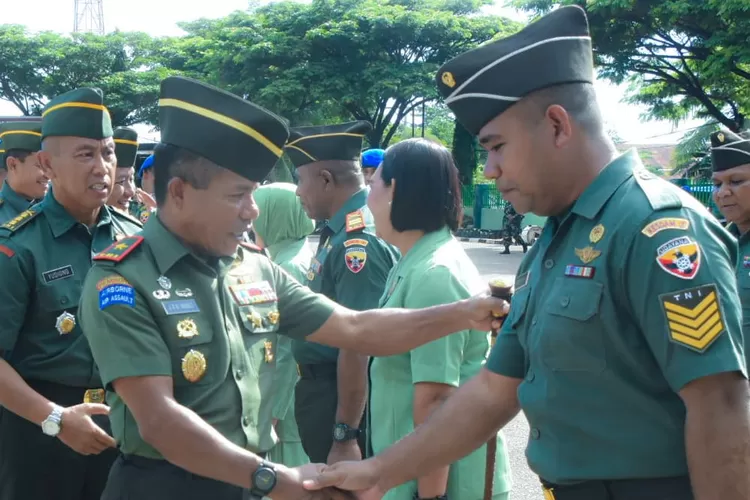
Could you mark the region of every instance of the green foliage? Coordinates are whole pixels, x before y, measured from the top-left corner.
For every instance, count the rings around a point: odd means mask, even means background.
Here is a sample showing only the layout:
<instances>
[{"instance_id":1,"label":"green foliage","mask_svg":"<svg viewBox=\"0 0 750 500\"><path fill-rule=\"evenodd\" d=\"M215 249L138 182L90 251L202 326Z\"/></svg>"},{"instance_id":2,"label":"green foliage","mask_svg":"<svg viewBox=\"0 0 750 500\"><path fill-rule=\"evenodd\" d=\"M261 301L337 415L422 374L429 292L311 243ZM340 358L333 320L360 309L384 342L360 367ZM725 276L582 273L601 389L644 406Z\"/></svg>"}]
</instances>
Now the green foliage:
<instances>
[{"instance_id":1,"label":"green foliage","mask_svg":"<svg viewBox=\"0 0 750 500\"><path fill-rule=\"evenodd\" d=\"M734 131L743 130L750 107L750 3L746 0L567 0L560 2L549 0L515 0L512 4L529 11L540 13L548 10L558 3L583 5L587 10L600 75L616 83L630 82L630 101L646 105L649 110L648 116L677 122L689 117L710 118Z\"/></svg>"},{"instance_id":2,"label":"green foliage","mask_svg":"<svg viewBox=\"0 0 750 500\"><path fill-rule=\"evenodd\" d=\"M719 129L719 125L714 122L709 122L686 133L677 146L673 160L673 165L672 174L684 178L688 178L700 180L707 180L711 178L712 167L710 153L710 135Z\"/></svg>"},{"instance_id":3,"label":"green foliage","mask_svg":"<svg viewBox=\"0 0 750 500\"><path fill-rule=\"evenodd\" d=\"M49 32L31 35L21 26L5 25L0 27L0 96L14 104L25 115L39 114L47 101L56 95L81 86L94 86L103 89L115 125L127 125L143 121L153 121L159 90L159 82L170 74L169 70L153 62L154 41L146 34L117 32L102 36L90 34L77 34L65 36Z\"/></svg>"}]
</instances>

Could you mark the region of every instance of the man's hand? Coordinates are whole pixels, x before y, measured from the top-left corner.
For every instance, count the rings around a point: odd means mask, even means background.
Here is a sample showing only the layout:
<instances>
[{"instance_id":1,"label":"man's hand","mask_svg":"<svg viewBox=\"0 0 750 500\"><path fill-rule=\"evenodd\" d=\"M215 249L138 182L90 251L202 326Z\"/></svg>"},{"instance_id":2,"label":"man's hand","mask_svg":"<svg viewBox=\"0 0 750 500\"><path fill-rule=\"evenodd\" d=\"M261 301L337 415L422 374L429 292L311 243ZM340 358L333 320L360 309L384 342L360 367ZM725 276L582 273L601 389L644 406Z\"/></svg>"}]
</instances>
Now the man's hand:
<instances>
[{"instance_id":1,"label":"man's hand","mask_svg":"<svg viewBox=\"0 0 750 500\"><path fill-rule=\"evenodd\" d=\"M274 500L343 500L357 498L347 492L335 490L324 486L314 489L307 489L303 487L303 482L320 476L326 466L322 464L308 464L294 468L287 468L280 465L276 465L277 479L277 485L268 497Z\"/></svg>"},{"instance_id":2,"label":"man's hand","mask_svg":"<svg viewBox=\"0 0 750 500\"><path fill-rule=\"evenodd\" d=\"M378 461L374 458L356 462L340 462L324 468L317 476L304 481L304 488L311 491L323 490L327 488L334 488L338 490L350 491L355 493L355 498L362 500L381 500L385 492L379 489L377 482L380 476Z\"/></svg>"},{"instance_id":3,"label":"man's hand","mask_svg":"<svg viewBox=\"0 0 750 500\"><path fill-rule=\"evenodd\" d=\"M101 404L85 403L63 409L61 430L57 437L70 448L83 455L93 455L98 454L105 450L116 446L115 440L111 437L92 420L91 415L109 415L109 407Z\"/></svg>"},{"instance_id":4,"label":"man's hand","mask_svg":"<svg viewBox=\"0 0 750 500\"><path fill-rule=\"evenodd\" d=\"M136 199L150 209L155 209L157 206L155 199L150 195L141 189L142 188L137 188L136 193Z\"/></svg>"},{"instance_id":5,"label":"man's hand","mask_svg":"<svg viewBox=\"0 0 750 500\"><path fill-rule=\"evenodd\" d=\"M466 316L469 320L472 329L485 332L499 329L502 325L503 318L507 315L510 307L507 301L493 297L487 292L486 292L463 301L466 312Z\"/></svg>"},{"instance_id":6,"label":"man's hand","mask_svg":"<svg viewBox=\"0 0 750 500\"><path fill-rule=\"evenodd\" d=\"M357 440L352 439L344 442L334 442L327 458L327 464L330 465L340 462L347 461L358 461L362 460L362 454Z\"/></svg>"}]
</instances>

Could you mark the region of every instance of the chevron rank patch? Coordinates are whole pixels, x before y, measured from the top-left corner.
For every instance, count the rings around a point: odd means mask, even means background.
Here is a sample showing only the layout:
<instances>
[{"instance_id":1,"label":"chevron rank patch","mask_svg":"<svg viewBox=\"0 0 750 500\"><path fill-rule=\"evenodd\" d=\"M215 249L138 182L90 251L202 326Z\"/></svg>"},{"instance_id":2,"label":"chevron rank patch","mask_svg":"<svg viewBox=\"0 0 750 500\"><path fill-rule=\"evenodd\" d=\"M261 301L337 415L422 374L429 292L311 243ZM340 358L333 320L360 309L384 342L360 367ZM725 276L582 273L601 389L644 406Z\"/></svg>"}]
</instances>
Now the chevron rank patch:
<instances>
[{"instance_id":1,"label":"chevron rank patch","mask_svg":"<svg viewBox=\"0 0 750 500\"><path fill-rule=\"evenodd\" d=\"M666 317L671 341L700 353L705 352L709 347L726 329L723 316L719 306L718 292L715 284L709 284L659 296L661 305Z\"/></svg>"}]
</instances>

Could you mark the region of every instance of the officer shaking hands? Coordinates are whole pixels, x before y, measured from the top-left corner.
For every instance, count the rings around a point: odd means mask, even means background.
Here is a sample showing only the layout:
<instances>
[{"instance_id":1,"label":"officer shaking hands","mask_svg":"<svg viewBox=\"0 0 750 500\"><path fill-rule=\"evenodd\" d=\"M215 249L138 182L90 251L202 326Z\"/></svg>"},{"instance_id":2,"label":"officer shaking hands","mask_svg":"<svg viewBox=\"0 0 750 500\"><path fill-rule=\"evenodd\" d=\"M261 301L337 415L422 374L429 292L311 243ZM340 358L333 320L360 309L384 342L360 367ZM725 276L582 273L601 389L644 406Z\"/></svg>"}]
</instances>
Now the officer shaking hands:
<instances>
[{"instance_id":1,"label":"officer shaking hands","mask_svg":"<svg viewBox=\"0 0 750 500\"><path fill-rule=\"evenodd\" d=\"M113 190L116 162L111 120L99 89L81 88L52 99L43 112L41 152L37 156L52 186L43 200L0 227L0 347L8 361L0 360L0 403L3 407L0 424L0 499L21 500L51 498L63 500L99 500L115 456L115 442L105 431L109 429L103 386L86 339L79 325L78 306L83 281L91 266L91 257L117 240L140 230L140 224L104 205Z\"/></svg>"},{"instance_id":2,"label":"officer shaking hands","mask_svg":"<svg viewBox=\"0 0 750 500\"><path fill-rule=\"evenodd\" d=\"M327 126L292 128L285 151L296 167L299 178L297 193L306 212L314 220L328 220L321 233L319 245L307 276L307 285L313 290L350 309L359 310L376 309L383 293L389 272L398 258L398 251L375 235L374 222L367 206L367 191L359 162L363 138L372 128L368 122L360 121ZM334 463L341 460L361 459L366 452L367 440L364 429L363 414L368 397L368 358L357 353L299 340L292 343L294 356L299 367L300 379L297 385L295 408L303 447L312 461Z\"/></svg>"},{"instance_id":3,"label":"officer shaking hands","mask_svg":"<svg viewBox=\"0 0 750 500\"><path fill-rule=\"evenodd\" d=\"M734 273L737 245L704 206L679 188L645 171L635 150L619 156L607 135L595 97L591 42L585 12L572 5L554 11L514 35L469 51L446 63L437 74L438 87L458 119L489 153L484 173L518 212L549 216L541 237L523 260L517 274L511 308L486 365L479 375L456 391L423 426L371 460L335 464L307 487L336 487L358 491L359 499L377 499L392 487L454 462L478 447L522 409L530 425L527 459L532 470L540 476L546 500L745 500L750 497L750 431L749 392L743 348L742 321Z\"/></svg>"},{"instance_id":4,"label":"officer shaking hands","mask_svg":"<svg viewBox=\"0 0 750 500\"><path fill-rule=\"evenodd\" d=\"M289 133L283 120L262 108L216 88L186 78L170 77L162 82L158 113L163 142L155 149L154 172L158 209L139 236L127 237L94 257L95 264L84 283L80 307L81 323L101 371L111 408L110 418L121 455L113 466L102 500L130 497L144 500L243 499L249 488L251 498L282 500L329 498L330 492L305 492L301 483L321 466L309 465L294 469L264 461L259 451L257 426L261 403L257 366L264 361L266 336L275 332L378 356L404 351L464 328L488 330L495 322L491 312L507 309L505 301L482 296L439 307L410 311L395 309L353 312L299 284L254 246L243 242L243 236L258 213L252 193L278 160Z\"/></svg>"},{"instance_id":5,"label":"officer shaking hands","mask_svg":"<svg viewBox=\"0 0 750 500\"><path fill-rule=\"evenodd\" d=\"M0 125L0 156L8 172L7 177L0 190L0 223L4 223L15 217L28 208L35 202L43 198L48 188L49 181L39 161L37 153L41 148L41 122L7 122Z\"/></svg>"}]
</instances>

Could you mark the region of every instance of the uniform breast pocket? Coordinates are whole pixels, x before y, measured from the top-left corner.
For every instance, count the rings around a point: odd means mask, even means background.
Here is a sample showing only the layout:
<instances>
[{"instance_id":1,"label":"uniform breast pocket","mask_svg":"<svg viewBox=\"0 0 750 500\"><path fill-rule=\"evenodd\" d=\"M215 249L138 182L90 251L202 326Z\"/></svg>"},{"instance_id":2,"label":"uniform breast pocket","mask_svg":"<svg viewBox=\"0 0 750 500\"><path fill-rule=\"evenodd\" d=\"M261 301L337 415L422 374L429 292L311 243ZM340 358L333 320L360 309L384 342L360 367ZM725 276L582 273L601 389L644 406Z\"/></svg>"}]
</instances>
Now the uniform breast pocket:
<instances>
[{"instance_id":1,"label":"uniform breast pocket","mask_svg":"<svg viewBox=\"0 0 750 500\"><path fill-rule=\"evenodd\" d=\"M603 291L603 284L592 281L558 277L552 287L541 311L543 318L541 328L540 345L543 362L550 368L557 371L569 371L601 373L606 367L603 325L599 318L599 314Z\"/></svg>"},{"instance_id":2,"label":"uniform breast pocket","mask_svg":"<svg viewBox=\"0 0 750 500\"><path fill-rule=\"evenodd\" d=\"M35 317L33 321L48 323L49 321L49 326L53 326L61 336L67 336L75 331L80 331L76 315L81 289L81 285L80 281L69 280L63 284L62 282L54 285L49 285L43 286L38 289L38 303L41 313L40 317Z\"/></svg>"},{"instance_id":3,"label":"uniform breast pocket","mask_svg":"<svg viewBox=\"0 0 750 500\"><path fill-rule=\"evenodd\" d=\"M241 307L239 312L244 329L245 336L277 332L280 316L278 309L278 303L275 301L249 305Z\"/></svg>"},{"instance_id":4,"label":"uniform breast pocket","mask_svg":"<svg viewBox=\"0 0 750 500\"><path fill-rule=\"evenodd\" d=\"M515 293L511 301L510 309L506 321L511 328L515 331L521 344L525 346L526 335L526 329L521 327L522 321L526 318L527 314L526 315L530 295L528 285Z\"/></svg>"},{"instance_id":5,"label":"uniform breast pocket","mask_svg":"<svg viewBox=\"0 0 750 500\"><path fill-rule=\"evenodd\" d=\"M173 380L176 386L190 385L207 383L216 378L213 374L225 373L226 369L220 351L220 346L215 345L216 341L213 330L209 322L194 317L167 316L162 321L162 330L166 338L170 351L172 359Z\"/></svg>"}]
</instances>

